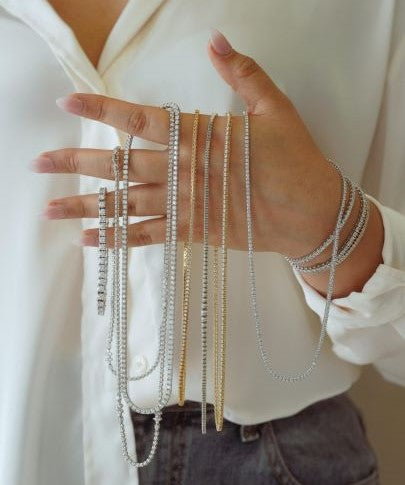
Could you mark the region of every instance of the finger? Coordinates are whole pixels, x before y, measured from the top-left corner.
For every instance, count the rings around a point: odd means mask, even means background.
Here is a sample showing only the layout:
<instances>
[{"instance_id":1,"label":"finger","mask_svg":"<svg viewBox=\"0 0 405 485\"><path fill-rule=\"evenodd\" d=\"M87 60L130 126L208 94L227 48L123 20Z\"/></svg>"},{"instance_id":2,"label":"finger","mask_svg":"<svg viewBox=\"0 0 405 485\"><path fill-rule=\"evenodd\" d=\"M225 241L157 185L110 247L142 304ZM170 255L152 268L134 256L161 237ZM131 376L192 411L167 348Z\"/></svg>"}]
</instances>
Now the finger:
<instances>
[{"instance_id":1,"label":"finger","mask_svg":"<svg viewBox=\"0 0 405 485\"><path fill-rule=\"evenodd\" d=\"M126 133L151 141L164 144L168 143L169 114L166 110L162 108L137 104L97 94L75 93L66 97L57 99L56 102L59 107L68 112L108 124Z\"/></svg>"},{"instance_id":2,"label":"finger","mask_svg":"<svg viewBox=\"0 0 405 485\"><path fill-rule=\"evenodd\" d=\"M112 162L112 151L84 148L66 148L58 150L45 152L31 162L31 169L40 173L74 173L106 179L113 180L114 176ZM167 151L137 149L130 151L129 168L129 180L134 182L147 183L164 183L167 178Z\"/></svg>"},{"instance_id":3,"label":"finger","mask_svg":"<svg viewBox=\"0 0 405 485\"><path fill-rule=\"evenodd\" d=\"M150 219L133 224L128 225L128 246L142 246L154 244L163 243L165 239L166 227L166 217L159 217L161 218ZM79 244L85 246L98 246L98 228L83 231ZM114 247L114 228L111 227L106 229L106 239L107 247L112 248Z\"/></svg>"},{"instance_id":4,"label":"finger","mask_svg":"<svg viewBox=\"0 0 405 485\"><path fill-rule=\"evenodd\" d=\"M262 114L285 97L268 75L253 59L234 50L224 35L217 30L213 28L208 48L209 55L214 66L223 79L243 98L250 112L257 114Z\"/></svg>"},{"instance_id":5,"label":"finger","mask_svg":"<svg viewBox=\"0 0 405 485\"><path fill-rule=\"evenodd\" d=\"M147 216L164 215L166 212L166 188L162 185L157 185L144 184L129 187L128 194L128 214L132 216ZM86 194L86 195L67 197L50 201L43 214L46 219L94 218L98 217L98 194ZM114 191L109 191L106 196L106 211L107 217L113 217L114 213Z\"/></svg>"}]
</instances>

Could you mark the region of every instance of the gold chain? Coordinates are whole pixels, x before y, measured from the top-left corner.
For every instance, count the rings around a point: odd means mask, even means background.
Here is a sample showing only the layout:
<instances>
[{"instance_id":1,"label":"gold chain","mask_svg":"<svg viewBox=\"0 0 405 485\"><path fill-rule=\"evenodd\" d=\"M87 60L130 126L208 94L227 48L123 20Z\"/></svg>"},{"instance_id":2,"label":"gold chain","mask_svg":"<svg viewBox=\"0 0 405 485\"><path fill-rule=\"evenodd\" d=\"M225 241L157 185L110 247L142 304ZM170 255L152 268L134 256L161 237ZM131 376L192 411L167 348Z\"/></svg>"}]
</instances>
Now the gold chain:
<instances>
[{"instance_id":1,"label":"gold chain","mask_svg":"<svg viewBox=\"0 0 405 485\"><path fill-rule=\"evenodd\" d=\"M214 315L214 348L216 348L214 364L214 394L214 413L217 432L223 429L223 416L225 395L226 347L227 315L227 244L228 222L229 182L229 166L231 146L231 136L232 120L231 113L227 112L227 118L225 136L223 174L223 191L222 214L221 243L221 254L222 258L221 265L221 317L220 336L218 339L218 329L215 329L215 324L218 328L218 321L216 324L215 322L217 318ZM214 275L218 268L214 269ZM214 303L217 298L215 296ZM219 353L218 346L220 347Z\"/></svg>"},{"instance_id":2,"label":"gold chain","mask_svg":"<svg viewBox=\"0 0 405 485\"><path fill-rule=\"evenodd\" d=\"M190 210L189 217L188 240L184 243L183 254L183 299L182 318L181 341L179 372L179 405L183 407L185 399L186 361L187 349L188 328L189 324L189 310L191 286L191 273L192 251L196 192L197 152L198 133L199 121L199 110L195 110L193 124L191 161L190 178Z\"/></svg>"}]
</instances>

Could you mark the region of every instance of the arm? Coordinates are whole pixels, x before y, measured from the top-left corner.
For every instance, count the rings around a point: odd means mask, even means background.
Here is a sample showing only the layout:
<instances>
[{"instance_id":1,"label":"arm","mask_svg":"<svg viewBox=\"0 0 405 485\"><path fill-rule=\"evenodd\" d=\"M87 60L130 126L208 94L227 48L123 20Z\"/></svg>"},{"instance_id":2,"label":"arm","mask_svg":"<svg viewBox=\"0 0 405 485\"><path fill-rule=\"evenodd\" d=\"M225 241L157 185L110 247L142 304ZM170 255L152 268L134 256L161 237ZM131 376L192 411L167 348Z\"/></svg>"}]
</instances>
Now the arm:
<instances>
[{"instance_id":1,"label":"arm","mask_svg":"<svg viewBox=\"0 0 405 485\"><path fill-rule=\"evenodd\" d=\"M214 65L222 77L244 100L249 110L251 122L251 173L253 228L256 251L271 251L290 256L300 256L313 250L334 228L340 198L340 176L320 151L291 102L253 60L235 51L221 34L215 33L207 50ZM342 358L357 363L376 362L393 355L405 355L405 300L403 295L405 284L405 217L380 205L375 199L366 235L358 248L339 269L335 294L328 325L328 333L334 344L333 350ZM160 108L134 104L98 95L78 93L59 101L59 105L68 112L111 125L123 131L153 142L167 144L168 114ZM153 216L165 214L166 173L167 169L166 152L157 150L132 150L130 162L130 180L142 184L131 187L129 196L130 216ZM243 119L236 115L233 119L232 158L231 162L228 247L243 250L247 249L243 164ZM44 153L34 164L34 169L41 172L74 172L104 178L111 178L110 150L66 149ZM210 209L213 213L208 242L213 245L219 245L225 116L218 116L215 127L210 165ZM190 154L193 114L182 112L181 121L179 220L179 238L186 241L189 206ZM49 218L97 217L97 194L58 199L50 202L44 214ZM130 224L128 245L139 246L164 242L165 237L165 217L161 217ZM326 275L311 276L306 281L297 274L309 306L319 314L323 314ZM98 246L98 229L88 229L83 234L82 245ZM195 242L201 242L202 213L197 213L195 219ZM405 382L404 368L395 361L390 373L397 372ZM384 160L384 167L398 185L397 172ZM200 128L205 133L209 116L202 114ZM107 230L107 244L113 247L113 231ZM112 197L107 197L107 212L112 211ZM201 194L201 171L197 183L197 193ZM397 150L394 160L404 163L401 157ZM398 143L402 138L396 135L392 141ZM350 220L345 230L350 232ZM387 223L382 224L380 213ZM198 159L202 160L202 146ZM357 205L352 217L356 218Z\"/></svg>"},{"instance_id":2,"label":"arm","mask_svg":"<svg viewBox=\"0 0 405 485\"><path fill-rule=\"evenodd\" d=\"M334 298L339 298L348 295L354 291L361 292L365 284L375 272L379 264L383 263L382 253L384 238L384 228L380 212L372 201L370 207L370 216L365 233L360 242L353 252L342 264L337 267L335 278ZM303 279L316 290L325 297L328 281L328 272L321 273L313 273L303 274ZM342 241L349 234L349 227L354 225L359 208L355 206L355 210L350 218L347 226L343 232L342 237ZM320 262L321 257L312 262L315 263Z\"/></svg>"}]
</instances>

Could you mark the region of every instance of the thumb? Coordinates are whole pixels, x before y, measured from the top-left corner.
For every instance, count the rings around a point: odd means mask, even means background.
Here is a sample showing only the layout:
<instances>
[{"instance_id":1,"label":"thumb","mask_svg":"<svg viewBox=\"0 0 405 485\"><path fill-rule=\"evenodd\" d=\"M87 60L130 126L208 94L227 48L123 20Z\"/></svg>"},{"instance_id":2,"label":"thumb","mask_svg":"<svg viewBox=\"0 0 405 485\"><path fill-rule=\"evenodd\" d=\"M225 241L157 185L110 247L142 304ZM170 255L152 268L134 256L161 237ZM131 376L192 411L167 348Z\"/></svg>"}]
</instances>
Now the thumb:
<instances>
[{"instance_id":1,"label":"thumb","mask_svg":"<svg viewBox=\"0 0 405 485\"><path fill-rule=\"evenodd\" d=\"M246 104L249 112L257 114L263 114L271 108L284 97L284 93L281 92L262 68L251 58L235 51L222 33L212 28L208 51L211 61L218 72L225 81L228 84L242 97Z\"/></svg>"}]
</instances>

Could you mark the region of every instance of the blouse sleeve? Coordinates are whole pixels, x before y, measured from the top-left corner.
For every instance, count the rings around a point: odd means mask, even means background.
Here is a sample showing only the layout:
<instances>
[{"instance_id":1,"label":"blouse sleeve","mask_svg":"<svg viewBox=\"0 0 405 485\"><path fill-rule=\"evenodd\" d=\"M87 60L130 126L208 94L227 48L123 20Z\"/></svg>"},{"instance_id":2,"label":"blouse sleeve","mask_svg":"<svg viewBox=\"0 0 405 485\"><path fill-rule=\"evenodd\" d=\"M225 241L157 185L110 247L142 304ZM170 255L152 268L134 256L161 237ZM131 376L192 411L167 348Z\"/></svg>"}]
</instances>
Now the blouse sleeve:
<instances>
[{"instance_id":1,"label":"blouse sleeve","mask_svg":"<svg viewBox=\"0 0 405 485\"><path fill-rule=\"evenodd\" d=\"M356 364L373 364L385 379L399 385L405 385L405 131L405 2L397 2L392 38L391 53L387 71L384 93L375 134L367 162L362 186L381 213L384 227L383 263L378 266L375 272L366 283L361 292L353 292L343 298L333 299L327 329L333 345L333 351L341 358ZM295 275L303 291L307 303L322 319L326 300L294 270Z\"/></svg>"}]
</instances>

